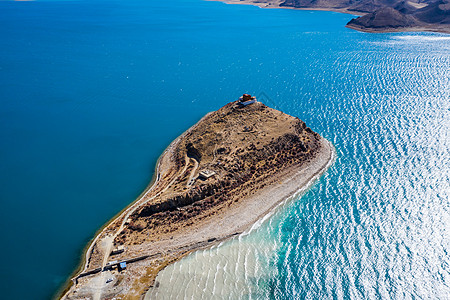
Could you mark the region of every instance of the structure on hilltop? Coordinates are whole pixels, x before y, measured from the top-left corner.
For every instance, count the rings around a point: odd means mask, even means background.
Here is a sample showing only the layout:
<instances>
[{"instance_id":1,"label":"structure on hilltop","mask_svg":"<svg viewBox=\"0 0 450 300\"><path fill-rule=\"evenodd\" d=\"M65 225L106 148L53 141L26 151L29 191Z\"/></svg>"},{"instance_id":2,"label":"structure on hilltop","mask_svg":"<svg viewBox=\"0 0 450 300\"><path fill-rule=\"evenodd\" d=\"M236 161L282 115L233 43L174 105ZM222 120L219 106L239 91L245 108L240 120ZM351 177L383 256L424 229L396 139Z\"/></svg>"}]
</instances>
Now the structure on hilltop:
<instances>
[{"instance_id":1,"label":"structure on hilltop","mask_svg":"<svg viewBox=\"0 0 450 300\"><path fill-rule=\"evenodd\" d=\"M238 101L238 104L241 106L246 106L255 103L257 101L255 97L248 94L242 94L244 95L240 97Z\"/></svg>"}]
</instances>

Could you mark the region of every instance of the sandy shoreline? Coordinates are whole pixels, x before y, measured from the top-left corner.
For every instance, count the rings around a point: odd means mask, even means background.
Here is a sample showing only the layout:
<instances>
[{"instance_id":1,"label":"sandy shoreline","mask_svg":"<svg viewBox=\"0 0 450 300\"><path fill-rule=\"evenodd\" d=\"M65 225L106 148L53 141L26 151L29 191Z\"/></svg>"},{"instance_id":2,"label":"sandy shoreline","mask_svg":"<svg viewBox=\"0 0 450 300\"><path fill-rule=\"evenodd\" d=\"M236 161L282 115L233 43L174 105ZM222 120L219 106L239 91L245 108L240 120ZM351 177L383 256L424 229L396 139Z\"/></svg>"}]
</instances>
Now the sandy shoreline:
<instances>
[{"instance_id":1,"label":"sandy shoreline","mask_svg":"<svg viewBox=\"0 0 450 300\"><path fill-rule=\"evenodd\" d=\"M336 152L333 145L322 137L322 141L327 150L320 155L309 167L301 170L289 170L279 185L274 187L270 190L259 193L248 199L248 206L244 207L240 207L236 210L249 209L251 213L243 218L241 213L237 211L230 211L228 217L222 219L218 224L214 223L203 229L209 233L216 231L216 235L209 238L215 238L214 243L208 243L208 245L192 249L192 252L210 247L239 236L249 234L258 227L275 214L278 208L287 202L296 198L296 196L304 192L330 168L336 159ZM147 291L144 297L145 300L151 300L153 293L157 292L157 287L153 287ZM236 227L229 226L231 221ZM197 234L203 233L198 230ZM204 238L208 237L207 233ZM217 234L220 230L221 234Z\"/></svg>"},{"instance_id":2,"label":"sandy shoreline","mask_svg":"<svg viewBox=\"0 0 450 300\"><path fill-rule=\"evenodd\" d=\"M298 7L280 6L283 1L260 2L256 1L248 0L205 0L208 1L215 1L222 2L227 4L242 5L249 5L256 6L262 8L283 9L287 9L309 11L324 11L335 12L353 15L359 17L368 14L367 12L345 9L347 8L338 8L326 7L322 8L310 7ZM368 28L356 26L349 24L351 25L344 25L345 27L362 32L371 33L384 33L407 32L425 32L450 33L448 26L440 26L436 24L428 26L425 24L422 26L407 27L385 28L380 29L374 28Z\"/></svg>"},{"instance_id":3,"label":"sandy shoreline","mask_svg":"<svg viewBox=\"0 0 450 300\"><path fill-rule=\"evenodd\" d=\"M319 154L306 168L297 169L293 168L287 170L279 176L281 182L271 187L263 190L245 199L243 203L232 208L220 215L220 221L213 218L189 228L189 233L179 235L171 238L169 243L165 240L153 243L153 246L161 251L166 251L172 248L179 248L188 246L214 238L215 242L219 240L221 241L249 229L259 220L266 215L285 200L293 195L306 186L316 176L325 172L335 157L335 152L333 146L326 140L322 138L323 147L324 151ZM145 251L144 246L139 251ZM245 210L245 215L241 212Z\"/></svg>"},{"instance_id":4,"label":"sandy shoreline","mask_svg":"<svg viewBox=\"0 0 450 300\"><path fill-rule=\"evenodd\" d=\"M53 297L53 299L63 299L65 294L69 291L77 277L84 272L86 272L89 266L89 257L95 244L104 232L111 224L119 219L123 218L124 214L132 208L143 204L145 203L141 203L145 197L153 188L157 186L160 176L161 160L170 150L174 148L181 138L194 128L199 123L207 117L211 113L208 113L195 124L184 132L169 144L158 158L155 167L154 173L150 182L144 191L131 203L119 212L99 229L96 232L94 236L84 248L82 252L80 264L67 280L65 284L59 289Z\"/></svg>"},{"instance_id":5,"label":"sandy shoreline","mask_svg":"<svg viewBox=\"0 0 450 300\"><path fill-rule=\"evenodd\" d=\"M215 211L198 221L191 223L185 228L180 228L174 232L160 235L157 240L146 239L138 243L128 245L125 253L112 257L109 254L112 248L112 243L123 230L124 226L132 213L142 206L158 197L174 182L187 172L186 165L182 171L173 172L175 151L179 143L192 133L200 123L211 123L214 118L207 119L213 113L209 113L171 143L159 158L154 182L142 193L140 197L109 222L93 239L84 256L84 268L72 279L75 284L66 288L60 298L65 299L78 299L87 298L100 299L121 295L127 299L142 299L153 286L156 277L160 270L195 250L207 248L250 230L257 223L271 215L277 207L295 194L307 187L326 170L333 162L335 155L334 147L325 139L317 135L317 150L309 157L308 161L300 162L283 169L277 170L276 176L268 178L264 183L265 188L253 190L248 189L245 197L241 198L238 203L231 203L224 209ZM111 269L105 269L113 259L120 261L132 261L127 266L126 275ZM114 278L114 282L108 285L107 278ZM100 268L104 270L86 274Z\"/></svg>"},{"instance_id":6,"label":"sandy shoreline","mask_svg":"<svg viewBox=\"0 0 450 300\"><path fill-rule=\"evenodd\" d=\"M399 28L393 28L388 30L382 29L378 29L366 28L350 25L346 25L345 27L359 31L363 32L372 33L386 33L407 32L428 32L443 33L450 34L450 30L446 28L441 28L437 27L437 28L425 27L421 27Z\"/></svg>"},{"instance_id":7,"label":"sandy shoreline","mask_svg":"<svg viewBox=\"0 0 450 300\"><path fill-rule=\"evenodd\" d=\"M267 191L261 193L257 193L247 199L246 203L226 212L218 222L212 218L206 222L189 229L190 233L178 234L169 240L163 240L152 245L153 250L147 249L148 245L143 245L134 250L140 253L144 253L157 259L164 259L165 254L172 252L170 260L160 269L154 275L153 281L156 279L156 275L166 266L182 258L186 255L194 251L211 247L234 237L240 234L247 234L255 224L271 217L278 207L294 196L307 188L317 180L332 164L335 158L335 151L333 146L326 140L322 138L322 142L326 150L313 161L307 168L303 168L299 170L286 170L281 183ZM148 263L144 260L131 267L136 268L135 273L142 273ZM150 299L152 291L153 282L149 282L149 285L145 294L145 299ZM245 219L242 215L242 210L250 212L245 214ZM69 299L78 299L70 297Z\"/></svg>"},{"instance_id":8,"label":"sandy shoreline","mask_svg":"<svg viewBox=\"0 0 450 300\"><path fill-rule=\"evenodd\" d=\"M251 0L241 0L243 1L237 0L205 0L208 1L221 2L223 3L237 5L250 5L260 7L260 8L279 9L301 10L306 11L324 11L335 12L353 15L357 16L361 16L365 14L364 12L358 11L349 10L344 8L323 8L305 7L301 7L279 6L284 1L274 1L269 3L259 2L255 2Z\"/></svg>"}]
</instances>

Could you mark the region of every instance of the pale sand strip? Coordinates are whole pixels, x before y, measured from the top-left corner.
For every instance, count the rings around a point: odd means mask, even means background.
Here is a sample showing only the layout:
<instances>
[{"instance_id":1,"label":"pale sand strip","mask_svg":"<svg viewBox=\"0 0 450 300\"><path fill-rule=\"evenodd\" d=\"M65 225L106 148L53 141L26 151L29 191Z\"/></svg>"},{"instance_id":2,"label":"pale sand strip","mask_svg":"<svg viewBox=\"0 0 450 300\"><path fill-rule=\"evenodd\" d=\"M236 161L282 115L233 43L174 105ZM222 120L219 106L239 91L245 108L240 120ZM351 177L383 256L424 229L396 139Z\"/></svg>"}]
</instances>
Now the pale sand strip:
<instances>
[{"instance_id":1,"label":"pale sand strip","mask_svg":"<svg viewBox=\"0 0 450 300\"><path fill-rule=\"evenodd\" d=\"M152 247L161 251L166 251L169 249L174 249L199 242L215 238L219 240L247 230L286 199L293 195L305 186L312 180L324 172L330 166L334 159L335 155L334 147L325 139L321 138L322 151L318 152L309 164L305 163L299 168L293 167L284 171L279 173L279 183L271 185L240 201L238 205L234 205L223 212L196 225L191 225L188 232L181 234L174 235L172 239L168 240L164 240L152 243Z\"/></svg>"},{"instance_id":2,"label":"pale sand strip","mask_svg":"<svg viewBox=\"0 0 450 300\"><path fill-rule=\"evenodd\" d=\"M208 1L222 2L227 4L242 5L249 5L256 6L262 8L285 9L301 10L314 11L328 11L341 13L354 15L361 16L367 13L361 12L357 11L349 10L345 8L341 8L325 7L321 8L313 7L306 7L298 8L300 7L283 6L279 6L285 1L275 0L262 1L254 0L205 0Z\"/></svg>"},{"instance_id":3,"label":"pale sand strip","mask_svg":"<svg viewBox=\"0 0 450 300\"><path fill-rule=\"evenodd\" d=\"M320 138L320 149L309 162L304 162L299 166L293 166L278 173L275 183L271 184L249 196L216 215L207 218L200 223L191 225L185 230L181 230L169 238L152 243L148 242L129 248L129 254L150 255L156 255L155 259L169 252L182 254L198 249L207 248L252 228L256 224L267 218L271 215L275 208L309 185L323 173L327 170L334 160L335 156L334 147L325 138ZM164 173L164 166L170 165L171 152L181 139L197 125L196 124L171 143L159 160L156 180L137 200L120 214L112 223L121 218L121 223L134 211L152 198L146 197L149 191L158 184L161 173ZM98 290L104 278L102 272L81 285L88 291L93 291L92 295L99 297ZM151 259L146 263L147 259L131 267L139 269L150 263ZM97 241L102 234L100 233L93 242ZM108 230L109 224L101 231ZM207 118L206 114L199 122ZM91 254L88 250L86 258Z\"/></svg>"},{"instance_id":4,"label":"pale sand strip","mask_svg":"<svg viewBox=\"0 0 450 300\"><path fill-rule=\"evenodd\" d=\"M205 0L210 1L222 2L227 4L242 5L249 5L256 6L262 8L285 9L301 10L312 11L326 11L335 12L360 16L367 14L367 12L360 11L350 10L346 8L324 7L301 7L279 6L285 1L275 0L261 0L263 1L255 0ZM401 32L429 32L450 33L449 27L444 24L424 24L420 26L409 27L389 28L384 28L380 29L374 28L364 28L352 24L348 25L345 25L345 27L363 32L374 33ZM421 7L425 7L420 4L415 4ZM412 2L409 3L413 4Z\"/></svg>"},{"instance_id":5,"label":"pale sand strip","mask_svg":"<svg viewBox=\"0 0 450 300\"><path fill-rule=\"evenodd\" d=\"M210 243L205 247L199 247L192 250L203 249L230 238L240 233L247 234L260 225L264 221L274 214L277 208L285 202L295 198L296 195L302 192L318 179L333 163L336 157L335 150L331 143L325 139L321 138L322 151L318 153L310 163L299 168L291 168L280 174L280 183L268 187L254 194L243 201L238 205L232 207L221 214L210 219L206 222L202 222L199 226L191 226L188 234L174 236L173 239L153 243L153 247L160 252L181 248L214 238L216 239L216 243ZM150 299L154 289L150 289L146 294L144 299Z\"/></svg>"},{"instance_id":6,"label":"pale sand strip","mask_svg":"<svg viewBox=\"0 0 450 300\"><path fill-rule=\"evenodd\" d=\"M104 238L106 232L114 222L121 219L121 229L128 216L130 215L137 209L155 197L150 198L146 196L156 187L157 187L162 174L165 170L164 166L171 163L164 161L171 157L171 154L178 144L180 140L197 127L199 123L205 120L211 113L211 111L204 116L195 124L170 143L157 160L155 173L151 182L136 200L131 203L107 223L98 231L85 249L83 254L81 263L82 267L78 267L77 271L70 278L60 291L58 291L55 298L64 299L73 286L73 283L78 276L88 270L90 257L91 256L94 245L99 242L100 238ZM113 243L113 239L109 242L109 243ZM107 235L106 239L110 239Z\"/></svg>"}]
</instances>

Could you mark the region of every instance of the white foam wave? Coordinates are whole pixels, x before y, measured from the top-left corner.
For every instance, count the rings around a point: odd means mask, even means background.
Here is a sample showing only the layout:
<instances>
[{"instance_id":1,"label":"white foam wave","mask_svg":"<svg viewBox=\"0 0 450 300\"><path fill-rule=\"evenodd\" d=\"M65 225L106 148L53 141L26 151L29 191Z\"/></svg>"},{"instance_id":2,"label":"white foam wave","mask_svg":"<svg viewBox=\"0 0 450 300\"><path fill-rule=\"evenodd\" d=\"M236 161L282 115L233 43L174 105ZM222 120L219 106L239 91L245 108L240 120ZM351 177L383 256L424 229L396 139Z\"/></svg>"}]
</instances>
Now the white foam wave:
<instances>
[{"instance_id":1,"label":"white foam wave","mask_svg":"<svg viewBox=\"0 0 450 300\"><path fill-rule=\"evenodd\" d=\"M397 40L416 41L422 42L423 41L450 41L450 36L433 36L413 35L402 35L400 36L393 36L392 38Z\"/></svg>"}]
</instances>

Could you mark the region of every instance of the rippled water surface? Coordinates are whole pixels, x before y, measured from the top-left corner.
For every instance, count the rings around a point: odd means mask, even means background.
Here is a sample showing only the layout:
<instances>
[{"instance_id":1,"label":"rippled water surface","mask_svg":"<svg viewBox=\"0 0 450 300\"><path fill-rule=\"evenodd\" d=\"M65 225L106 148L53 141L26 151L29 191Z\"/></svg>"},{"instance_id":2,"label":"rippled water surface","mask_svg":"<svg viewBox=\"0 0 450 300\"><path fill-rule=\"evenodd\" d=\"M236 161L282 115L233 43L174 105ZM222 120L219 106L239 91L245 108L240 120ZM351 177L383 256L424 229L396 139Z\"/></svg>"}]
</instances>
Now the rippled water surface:
<instances>
[{"instance_id":1,"label":"rippled water surface","mask_svg":"<svg viewBox=\"0 0 450 300\"><path fill-rule=\"evenodd\" d=\"M326 298L375 299L450 299L450 260L448 254L450 247L449 127L450 123L450 42L447 36L397 34L389 34L370 37L361 34L348 45L319 55L312 64L294 50L290 54L291 63L286 67L291 76L286 76L282 85L296 96L277 97L276 102L284 111L307 120L310 125L334 143L338 152L336 163L319 181L302 196L293 199L276 212L275 216L250 233L209 250L198 251L169 267L158 276L160 287L151 291L154 298L180 297L198 299L222 298L237 299L322 299ZM337 37L348 38L349 34L339 33ZM306 32L298 37L305 38Z\"/></svg>"},{"instance_id":2,"label":"rippled water surface","mask_svg":"<svg viewBox=\"0 0 450 300\"><path fill-rule=\"evenodd\" d=\"M428 299L450 299L450 170L449 166L450 148L450 39L448 35L427 33L370 34L356 32L342 27L352 16L337 13L263 9L255 7L194 0L140 1L97 1L0 2L0 202L0 224L3 229L1 253L10 265L2 268L0 286L5 299L45 299L51 296L75 268L82 248L100 226L134 199L149 181L157 157L170 142L207 112L218 108L245 92L259 95L261 101L300 118L335 145L338 155L335 164L306 191L278 208L272 216L244 235L208 250L197 251L165 269L158 277L159 287L148 294L156 299Z\"/></svg>"}]
</instances>

